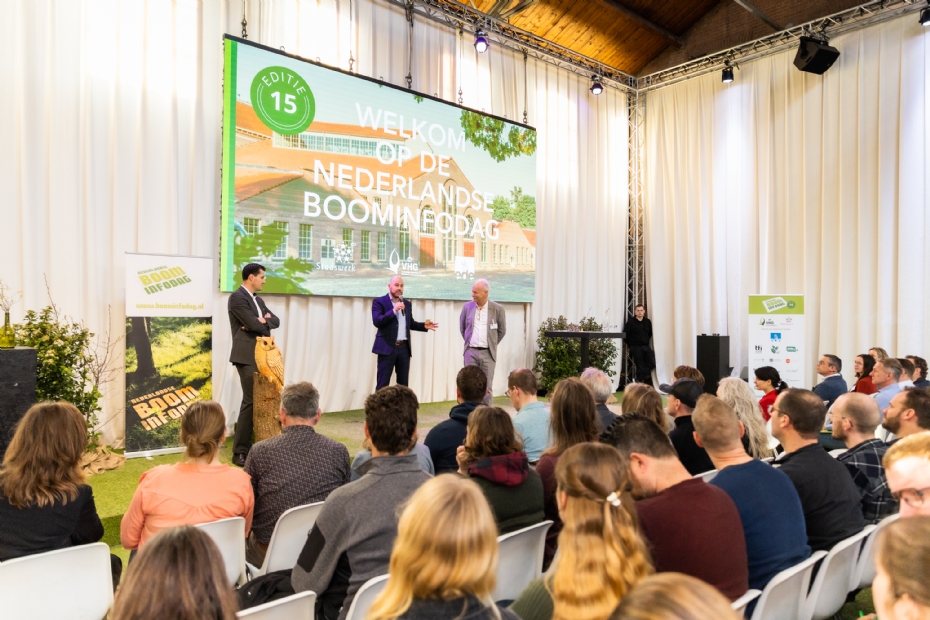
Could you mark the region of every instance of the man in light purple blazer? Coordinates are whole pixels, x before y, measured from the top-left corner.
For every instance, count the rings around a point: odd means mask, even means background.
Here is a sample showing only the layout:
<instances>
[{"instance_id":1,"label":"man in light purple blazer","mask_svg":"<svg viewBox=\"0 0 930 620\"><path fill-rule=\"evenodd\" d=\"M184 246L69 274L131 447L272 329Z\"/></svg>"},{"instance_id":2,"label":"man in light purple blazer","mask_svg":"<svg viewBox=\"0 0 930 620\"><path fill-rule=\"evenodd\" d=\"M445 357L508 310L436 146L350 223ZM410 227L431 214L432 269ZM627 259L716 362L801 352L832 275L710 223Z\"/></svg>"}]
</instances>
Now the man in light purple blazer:
<instances>
[{"instance_id":1,"label":"man in light purple blazer","mask_svg":"<svg viewBox=\"0 0 930 620\"><path fill-rule=\"evenodd\" d=\"M487 378L488 389L484 400L485 404L491 404L493 379L495 368L498 343L504 338L506 331L506 321L505 310L501 304L489 301L489 285L486 279L478 279L472 287L472 302L465 303L460 316L460 331L464 340L464 366L474 365L483 370Z\"/></svg>"}]
</instances>

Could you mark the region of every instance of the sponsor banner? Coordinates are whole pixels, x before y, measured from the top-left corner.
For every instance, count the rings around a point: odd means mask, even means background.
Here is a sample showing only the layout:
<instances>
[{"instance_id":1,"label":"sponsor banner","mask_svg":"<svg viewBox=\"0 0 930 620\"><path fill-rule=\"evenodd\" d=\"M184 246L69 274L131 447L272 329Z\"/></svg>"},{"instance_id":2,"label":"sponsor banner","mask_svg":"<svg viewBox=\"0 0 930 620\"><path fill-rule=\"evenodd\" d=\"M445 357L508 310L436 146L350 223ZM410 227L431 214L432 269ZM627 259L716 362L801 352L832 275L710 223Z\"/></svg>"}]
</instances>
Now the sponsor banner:
<instances>
[{"instance_id":1,"label":"sponsor banner","mask_svg":"<svg viewBox=\"0 0 930 620\"><path fill-rule=\"evenodd\" d=\"M800 295L750 295L749 300L748 343L749 374L750 384L753 384L755 369L764 366L772 366L778 371L782 379L791 387L803 388L808 387L806 379L806 365L810 352L804 350L805 336L804 297ZM763 396L762 391L755 391L758 398Z\"/></svg>"},{"instance_id":2,"label":"sponsor banner","mask_svg":"<svg viewBox=\"0 0 930 620\"><path fill-rule=\"evenodd\" d=\"M485 278L492 284L496 301L533 302L536 265L536 129L468 109L432 97L331 68L227 35L225 42L224 114L220 288L225 292L235 291L243 265L257 261L267 268L263 293L376 297L382 295L386 279L394 274L411 278L407 290L420 298L468 300L474 279Z\"/></svg>"},{"instance_id":3,"label":"sponsor banner","mask_svg":"<svg viewBox=\"0 0 930 620\"><path fill-rule=\"evenodd\" d=\"M196 400L212 398L212 318L211 297L214 284L211 258L157 255L126 254L126 399L126 457L182 451L179 436L181 414Z\"/></svg>"}]
</instances>

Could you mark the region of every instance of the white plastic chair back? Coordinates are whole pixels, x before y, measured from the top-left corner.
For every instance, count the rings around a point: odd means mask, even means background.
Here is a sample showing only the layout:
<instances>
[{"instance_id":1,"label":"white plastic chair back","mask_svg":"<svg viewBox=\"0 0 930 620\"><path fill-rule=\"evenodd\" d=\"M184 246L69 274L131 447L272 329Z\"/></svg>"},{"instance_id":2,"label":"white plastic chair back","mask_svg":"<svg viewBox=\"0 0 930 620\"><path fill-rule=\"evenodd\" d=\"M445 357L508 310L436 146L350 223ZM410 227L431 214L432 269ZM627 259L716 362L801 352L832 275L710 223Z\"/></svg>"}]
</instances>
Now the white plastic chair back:
<instances>
[{"instance_id":1,"label":"white plastic chair back","mask_svg":"<svg viewBox=\"0 0 930 620\"><path fill-rule=\"evenodd\" d=\"M274 571L293 568L306 542L308 534L312 528L323 506L323 501L312 504L296 507L286 511L279 517L271 537L263 565L255 576L262 575Z\"/></svg>"},{"instance_id":2,"label":"white plastic chair back","mask_svg":"<svg viewBox=\"0 0 930 620\"><path fill-rule=\"evenodd\" d=\"M498 537L499 550L498 555L497 584L492 596L493 601L516 600L530 582L541 577L546 535L553 522L549 519L535 525Z\"/></svg>"},{"instance_id":3,"label":"white plastic chair back","mask_svg":"<svg viewBox=\"0 0 930 620\"><path fill-rule=\"evenodd\" d=\"M807 611L802 620L823 620L831 617L842 608L845 603L850 587L851 579L859 557L863 539L867 537L872 529L863 529L862 531L836 544L827 555L821 564L807 598Z\"/></svg>"},{"instance_id":4,"label":"white plastic chair back","mask_svg":"<svg viewBox=\"0 0 930 620\"><path fill-rule=\"evenodd\" d=\"M253 620L314 620L316 593L311 591L305 591L285 598L260 605L237 613L237 618L249 618Z\"/></svg>"},{"instance_id":5,"label":"white plastic chair back","mask_svg":"<svg viewBox=\"0 0 930 620\"><path fill-rule=\"evenodd\" d=\"M830 450L829 453L831 457L836 458L841 455L849 451L845 448L840 448L842 449L838 449Z\"/></svg>"},{"instance_id":6,"label":"white plastic chair back","mask_svg":"<svg viewBox=\"0 0 930 620\"><path fill-rule=\"evenodd\" d=\"M873 528L865 541L854 572L851 584L851 590L857 590L871 585L876 576L875 557L875 542L880 531L885 527L900 517L899 513L887 517L875 526L866 526Z\"/></svg>"},{"instance_id":7,"label":"white plastic chair back","mask_svg":"<svg viewBox=\"0 0 930 620\"><path fill-rule=\"evenodd\" d=\"M32 620L58 620L64 618L71 620L99 620L106 616L113 601L113 588L109 547L103 543L94 543L8 560L0 564L0 614L5 618L28 618Z\"/></svg>"},{"instance_id":8,"label":"white plastic chair back","mask_svg":"<svg viewBox=\"0 0 930 620\"><path fill-rule=\"evenodd\" d=\"M389 575L383 575L368 580L359 590L354 597L347 614L346 620L364 620L370 607L386 586Z\"/></svg>"},{"instance_id":9,"label":"white plastic chair back","mask_svg":"<svg viewBox=\"0 0 930 620\"><path fill-rule=\"evenodd\" d=\"M808 559L775 575L766 586L759 598L750 620L771 620L802 619L802 615L805 605L813 568L821 559L827 555L825 551L816 551Z\"/></svg>"},{"instance_id":10,"label":"white plastic chair back","mask_svg":"<svg viewBox=\"0 0 930 620\"><path fill-rule=\"evenodd\" d=\"M718 474L718 470L714 469L716 470L712 470L694 475L693 478L699 478L706 482L709 482Z\"/></svg>"},{"instance_id":11,"label":"white plastic chair back","mask_svg":"<svg viewBox=\"0 0 930 620\"><path fill-rule=\"evenodd\" d=\"M231 585L246 583L245 564L245 519L241 517L232 517L213 522L195 525L211 537L219 549L225 565L227 576Z\"/></svg>"},{"instance_id":12,"label":"white plastic chair back","mask_svg":"<svg viewBox=\"0 0 930 620\"><path fill-rule=\"evenodd\" d=\"M763 459L761 459L761 461L769 464L773 463L773 462L775 459L774 455Z\"/></svg>"},{"instance_id":13,"label":"white plastic chair back","mask_svg":"<svg viewBox=\"0 0 930 620\"><path fill-rule=\"evenodd\" d=\"M755 589L750 589L741 597L732 603L732 609L741 616L744 616L746 609L751 602L761 595L762 591Z\"/></svg>"}]
</instances>

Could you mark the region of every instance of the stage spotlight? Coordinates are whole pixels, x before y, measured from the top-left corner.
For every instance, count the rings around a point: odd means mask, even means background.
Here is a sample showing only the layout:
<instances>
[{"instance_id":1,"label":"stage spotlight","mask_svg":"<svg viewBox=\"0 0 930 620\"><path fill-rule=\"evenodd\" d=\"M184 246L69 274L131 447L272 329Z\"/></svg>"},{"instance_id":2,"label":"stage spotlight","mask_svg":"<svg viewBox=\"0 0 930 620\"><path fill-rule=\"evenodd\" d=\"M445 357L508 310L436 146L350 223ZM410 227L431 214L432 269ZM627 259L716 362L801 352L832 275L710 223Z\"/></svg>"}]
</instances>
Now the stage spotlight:
<instances>
[{"instance_id":1,"label":"stage spotlight","mask_svg":"<svg viewBox=\"0 0 930 620\"><path fill-rule=\"evenodd\" d=\"M474 42L474 47L478 53L484 53L488 50L489 46L489 41L487 37L481 29L477 30Z\"/></svg>"},{"instance_id":2,"label":"stage spotlight","mask_svg":"<svg viewBox=\"0 0 930 620\"><path fill-rule=\"evenodd\" d=\"M734 75L733 68L729 65L729 61L726 61L725 66L722 71L722 83L730 83L734 81Z\"/></svg>"},{"instance_id":3,"label":"stage spotlight","mask_svg":"<svg viewBox=\"0 0 930 620\"><path fill-rule=\"evenodd\" d=\"M596 96L601 94L603 92L604 88L599 76L594 75L590 89L591 93Z\"/></svg>"},{"instance_id":4,"label":"stage spotlight","mask_svg":"<svg viewBox=\"0 0 930 620\"><path fill-rule=\"evenodd\" d=\"M926 27L930 26L930 0L928 0L928 7L924 8L921 12L919 18L919 24Z\"/></svg>"}]
</instances>

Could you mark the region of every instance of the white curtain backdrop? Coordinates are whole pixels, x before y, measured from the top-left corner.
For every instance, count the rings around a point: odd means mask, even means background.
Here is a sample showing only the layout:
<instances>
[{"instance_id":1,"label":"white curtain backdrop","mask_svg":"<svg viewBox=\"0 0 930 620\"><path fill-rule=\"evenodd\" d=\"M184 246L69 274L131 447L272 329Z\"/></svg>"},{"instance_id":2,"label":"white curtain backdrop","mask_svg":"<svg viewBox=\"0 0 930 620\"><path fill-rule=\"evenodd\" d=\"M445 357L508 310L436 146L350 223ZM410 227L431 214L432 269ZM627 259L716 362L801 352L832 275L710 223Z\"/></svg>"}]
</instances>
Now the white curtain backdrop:
<instances>
[{"instance_id":1,"label":"white curtain backdrop","mask_svg":"<svg viewBox=\"0 0 930 620\"><path fill-rule=\"evenodd\" d=\"M843 374L851 380L854 356L879 345L898 358L910 353L930 358L930 256L925 239L930 235L930 33L911 15L830 40L842 52L838 61L823 77L800 72L793 65L794 49L739 66L734 83L722 84L716 72L647 94L646 106L645 210L647 283L660 380L668 380L676 363L695 364L696 335L717 333L730 335L730 359L736 375L747 363L747 297L751 294L805 294L807 357L810 385L815 384L814 362L823 353L837 353L844 362Z\"/></svg>"},{"instance_id":2,"label":"white curtain backdrop","mask_svg":"<svg viewBox=\"0 0 930 620\"><path fill-rule=\"evenodd\" d=\"M242 4L239 0L0 0L0 12L8 22L7 34L0 43L0 167L0 277L15 290L24 289L25 300L14 308L13 319L47 304L44 277L58 306L98 333L108 328L120 335L124 329L124 252L218 256L223 33L241 34ZM508 333L500 348L494 393L503 394L509 370L532 363L537 327L546 316L563 314L574 321L589 313L600 318L607 309L619 320L625 301L628 135L626 95L610 88L597 99L588 93L589 80L530 58L527 69L528 101L524 102L524 58L495 45L489 54L477 55L467 35L462 46L455 30L418 18L414 21L413 89L455 102L461 86L464 105L519 121L526 108L530 124L538 128L536 304L507 304ZM381 0L252 0L248 3L249 39L348 70L351 51L357 72L403 86L407 72L409 27L402 10ZM265 301L283 320L275 336L286 357L286 381L309 380L320 387L324 411L360 408L374 385L376 360L371 351L370 299L268 296ZM462 303L419 300L414 315L439 321L438 332L414 335L410 384L423 403L454 398L454 377L461 365L462 345L456 324ZM227 362L230 345L225 295L217 293L214 302L214 395L234 421L241 394L237 377ZM124 434L122 376L104 388L103 432L106 440L119 446Z\"/></svg>"}]
</instances>

